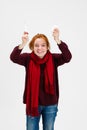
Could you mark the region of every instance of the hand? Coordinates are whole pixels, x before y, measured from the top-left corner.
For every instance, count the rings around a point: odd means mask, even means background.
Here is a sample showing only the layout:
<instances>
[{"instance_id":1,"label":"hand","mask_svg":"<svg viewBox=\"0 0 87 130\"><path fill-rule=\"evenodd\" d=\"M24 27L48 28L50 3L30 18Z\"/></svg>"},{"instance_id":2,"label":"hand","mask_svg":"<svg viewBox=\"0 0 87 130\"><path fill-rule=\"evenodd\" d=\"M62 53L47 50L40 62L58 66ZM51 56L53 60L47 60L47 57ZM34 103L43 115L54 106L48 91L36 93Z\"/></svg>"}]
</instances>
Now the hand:
<instances>
[{"instance_id":1,"label":"hand","mask_svg":"<svg viewBox=\"0 0 87 130\"><path fill-rule=\"evenodd\" d=\"M24 32L23 36L22 37L22 44L19 45L19 49L23 49L24 47L27 43L29 39L28 34L28 32Z\"/></svg>"},{"instance_id":2,"label":"hand","mask_svg":"<svg viewBox=\"0 0 87 130\"><path fill-rule=\"evenodd\" d=\"M24 32L24 33L22 37L22 44L26 44L27 43L29 39L28 34L28 32Z\"/></svg>"},{"instance_id":3,"label":"hand","mask_svg":"<svg viewBox=\"0 0 87 130\"><path fill-rule=\"evenodd\" d=\"M55 41L59 44L62 42L59 40L59 30L56 26L53 30L53 36Z\"/></svg>"}]
</instances>

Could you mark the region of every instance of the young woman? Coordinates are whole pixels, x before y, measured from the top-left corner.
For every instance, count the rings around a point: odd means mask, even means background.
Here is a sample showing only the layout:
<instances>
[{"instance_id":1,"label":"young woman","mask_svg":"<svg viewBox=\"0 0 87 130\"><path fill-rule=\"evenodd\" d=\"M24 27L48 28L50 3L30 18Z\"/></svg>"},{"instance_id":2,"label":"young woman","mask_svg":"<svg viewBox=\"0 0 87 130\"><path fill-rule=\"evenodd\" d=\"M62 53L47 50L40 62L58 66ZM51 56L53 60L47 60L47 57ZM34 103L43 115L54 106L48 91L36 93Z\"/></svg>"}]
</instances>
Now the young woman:
<instances>
[{"instance_id":1,"label":"young woman","mask_svg":"<svg viewBox=\"0 0 87 130\"><path fill-rule=\"evenodd\" d=\"M22 50L26 44L28 40L28 33L24 32L23 36L22 37L22 43L18 46L15 47L10 56L10 58L13 62L24 66L25 68L26 73L25 80L25 86L23 99L23 103L26 104L26 122L27 130L39 130L39 121L42 114L43 130L54 130L54 124L58 109L59 91L58 74L57 70L58 66L65 64L63 63L68 63L71 59L72 56L69 50L67 44L62 41L59 38L59 32L58 28L55 28L53 31L53 35L55 42L56 40L57 45L61 52L60 54L58 53L51 53L50 50L50 44L48 38L43 34L38 34L33 37L29 43L29 48L33 51L30 53L21 53Z\"/></svg>"}]
</instances>

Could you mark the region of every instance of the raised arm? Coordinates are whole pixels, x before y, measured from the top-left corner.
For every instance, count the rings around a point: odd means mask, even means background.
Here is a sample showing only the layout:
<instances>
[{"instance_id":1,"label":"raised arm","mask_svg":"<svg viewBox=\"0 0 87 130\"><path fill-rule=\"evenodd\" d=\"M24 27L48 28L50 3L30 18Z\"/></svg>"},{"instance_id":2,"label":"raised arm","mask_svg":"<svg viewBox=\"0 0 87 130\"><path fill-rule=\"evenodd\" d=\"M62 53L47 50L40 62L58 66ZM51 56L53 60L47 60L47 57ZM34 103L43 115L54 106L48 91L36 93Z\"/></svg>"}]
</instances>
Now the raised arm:
<instances>
[{"instance_id":1,"label":"raised arm","mask_svg":"<svg viewBox=\"0 0 87 130\"><path fill-rule=\"evenodd\" d=\"M24 48L28 40L28 33L24 32L23 36L22 37L22 44L20 44L20 45L15 47L10 55L10 59L15 63L22 65L24 65L25 67L27 60L27 58L30 56L28 55L30 54L26 53L21 54L22 49Z\"/></svg>"},{"instance_id":2,"label":"raised arm","mask_svg":"<svg viewBox=\"0 0 87 130\"><path fill-rule=\"evenodd\" d=\"M57 66L61 65L65 63L67 63L71 60L72 56L72 55L66 43L65 43L59 39L59 29L58 28L54 28L53 33L54 40L55 40L57 44L59 49L60 49L61 53L59 54L53 54L56 62Z\"/></svg>"}]
</instances>

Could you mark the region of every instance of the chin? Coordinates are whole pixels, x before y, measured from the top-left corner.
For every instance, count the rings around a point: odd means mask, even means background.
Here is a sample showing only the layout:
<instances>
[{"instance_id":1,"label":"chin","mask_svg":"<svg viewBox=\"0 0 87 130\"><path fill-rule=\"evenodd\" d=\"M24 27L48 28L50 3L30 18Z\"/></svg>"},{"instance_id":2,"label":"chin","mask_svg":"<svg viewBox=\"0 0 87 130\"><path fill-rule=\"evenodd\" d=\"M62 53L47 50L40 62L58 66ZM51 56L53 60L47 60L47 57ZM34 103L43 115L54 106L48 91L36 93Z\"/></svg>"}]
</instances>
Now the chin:
<instances>
[{"instance_id":1,"label":"chin","mask_svg":"<svg viewBox=\"0 0 87 130\"><path fill-rule=\"evenodd\" d=\"M43 58L45 56L38 56L39 58Z\"/></svg>"}]
</instances>

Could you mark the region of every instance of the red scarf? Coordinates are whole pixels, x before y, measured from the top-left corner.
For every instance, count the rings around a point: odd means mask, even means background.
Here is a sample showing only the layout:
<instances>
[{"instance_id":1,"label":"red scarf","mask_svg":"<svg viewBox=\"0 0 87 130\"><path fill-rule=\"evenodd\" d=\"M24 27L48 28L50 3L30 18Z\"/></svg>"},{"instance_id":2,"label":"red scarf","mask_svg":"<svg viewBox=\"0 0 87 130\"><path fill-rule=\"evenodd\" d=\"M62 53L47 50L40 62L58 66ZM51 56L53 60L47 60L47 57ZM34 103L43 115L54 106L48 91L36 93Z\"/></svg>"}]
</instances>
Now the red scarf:
<instances>
[{"instance_id":1,"label":"red scarf","mask_svg":"<svg viewBox=\"0 0 87 130\"><path fill-rule=\"evenodd\" d=\"M44 63L46 64L44 72L45 78L45 92L49 94L52 94L53 96L54 92L54 69L53 65L52 54L48 51L46 55L42 59L35 55L34 52L32 52L30 57L31 57L29 65L29 71L27 86L27 96L26 111L28 115L36 116L39 115L38 108L38 99L39 93L40 77L40 64L44 64Z\"/></svg>"}]
</instances>

